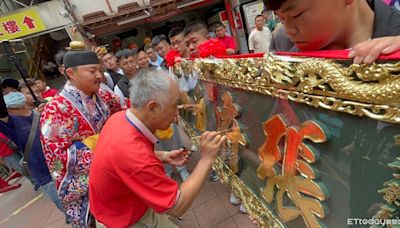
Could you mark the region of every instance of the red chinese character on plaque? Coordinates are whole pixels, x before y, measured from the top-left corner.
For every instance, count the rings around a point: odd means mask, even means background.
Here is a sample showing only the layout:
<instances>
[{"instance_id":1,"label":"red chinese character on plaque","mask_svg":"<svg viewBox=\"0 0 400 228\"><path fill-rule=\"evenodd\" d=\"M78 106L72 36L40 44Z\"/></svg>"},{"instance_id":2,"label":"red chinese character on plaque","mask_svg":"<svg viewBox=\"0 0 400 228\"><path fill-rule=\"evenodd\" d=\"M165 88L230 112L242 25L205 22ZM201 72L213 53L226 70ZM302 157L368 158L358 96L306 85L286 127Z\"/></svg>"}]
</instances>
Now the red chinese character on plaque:
<instances>
[{"instance_id":1,"label":"red chinese character on plaque","mask_svg":"<svg viewBox=\"0 0 400 228\"><path fill-rule=\"evenodd\" d=\"M16 21L12 20L8 21L2 23L4 30L8 32L9 34L13 34L21 31L21 30L18 25Z\"/></svg>"}]
</instances>

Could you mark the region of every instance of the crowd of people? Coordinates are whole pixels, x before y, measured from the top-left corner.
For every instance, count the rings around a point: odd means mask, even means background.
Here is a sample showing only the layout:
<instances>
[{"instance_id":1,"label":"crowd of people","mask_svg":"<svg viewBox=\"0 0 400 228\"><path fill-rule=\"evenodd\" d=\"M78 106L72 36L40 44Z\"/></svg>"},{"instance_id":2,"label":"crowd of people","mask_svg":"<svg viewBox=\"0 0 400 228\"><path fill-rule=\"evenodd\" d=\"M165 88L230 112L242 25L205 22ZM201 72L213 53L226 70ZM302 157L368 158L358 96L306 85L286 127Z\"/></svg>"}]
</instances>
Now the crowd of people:
<instances>
[{"instance_id":1,"label":"crowd of people","mask_svg":"<svg viewBox=\"0 0 400 228\"><path fill-rule=\"evenodd\" d=\"M60 72L67 78L67 82L59 92L49 88L43 80L21 82L11 79L4 80L1 85L0 102L0 155L4 164L28 178L36 190L42 188L45 193L66 216L66 221L74 227L88 227L95 224L99 227L178 227L175 220L188 209L198 194L205 179L218 180L217 174L210 171L222 144L226 141L226 137L216 132L205 131L200 138L200 147L196 148L177 123L179 105L187 90L188 84L168 73L168 57L171 52L176 52L173 62L190 57L195 58L200 56L199 46L211 40L207 26L202 22L192 22L184 28L173 28L168 35L155 35L151 42L141 48L127 49L104 53L98 48L91 51L78 50L60 51L55 57ZM274 11L284 25L278 27L274 21L264 21L271 16L267 12L254 17L256 27L249 37L249 48L251 52L286 51L305 51L325 49L352 49L349 55L357 63L370 63L376 60L380 54L387 54L400 50L400 14L379 0L372 1L266 0L265 5ZM225 56L240 53L233 38L226 35L224 24L218 23L213 26L216 37L212 42L219 42L225 49ZM190 173L186 167L191 151L200 151L201 157L194 169ZM19 183L12 185L0 178L0 193L20 187ZM170 178L175 170L182 180L181 184ZM236 199L231 197L231 203L238 203Z\"/></svg>"}]
</instances>

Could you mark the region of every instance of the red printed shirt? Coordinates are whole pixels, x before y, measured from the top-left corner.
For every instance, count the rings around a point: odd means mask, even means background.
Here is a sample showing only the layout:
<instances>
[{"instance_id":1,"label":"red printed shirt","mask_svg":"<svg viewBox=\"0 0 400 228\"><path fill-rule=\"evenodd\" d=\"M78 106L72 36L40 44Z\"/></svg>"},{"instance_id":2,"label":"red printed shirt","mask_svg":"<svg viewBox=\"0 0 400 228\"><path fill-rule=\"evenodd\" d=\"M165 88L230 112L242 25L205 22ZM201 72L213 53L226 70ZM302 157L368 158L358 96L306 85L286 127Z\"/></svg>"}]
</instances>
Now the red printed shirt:
<instances>
[{"instance_id":1,"label":"red printed shirt","mask_svg":"<svg viewBox=\"0 0 400 228\"><path fill-rule=\"evenodd\" d=\"M154 144L157 140L145 126L129 110L117 113L110 118L105 125L100 135L95 151L90 172L89 183L90 210L98 221L109 227L127 227L134 224L141 219L141 218L149 208L153 209L156 213L165 213L175 205L179 195L179 190L177 182L166 176L162 163L157 157L154 152Z\"/></svg>"}]
</instances>

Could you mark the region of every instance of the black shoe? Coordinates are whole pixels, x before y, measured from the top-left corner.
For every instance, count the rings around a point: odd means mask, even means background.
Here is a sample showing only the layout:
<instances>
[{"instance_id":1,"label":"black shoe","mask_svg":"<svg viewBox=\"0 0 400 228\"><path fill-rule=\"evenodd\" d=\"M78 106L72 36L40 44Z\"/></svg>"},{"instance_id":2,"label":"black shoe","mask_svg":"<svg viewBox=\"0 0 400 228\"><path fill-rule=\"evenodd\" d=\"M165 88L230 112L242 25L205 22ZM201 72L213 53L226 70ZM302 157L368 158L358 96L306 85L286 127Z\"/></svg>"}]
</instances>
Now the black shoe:
<instances>
[{"instance_id":1,"label":"black shoe","mask_svg":"<svg viewBox=\"0 0 400 228\"><path fill-rule=\"evenodd\" d=\"M41 186L38 184L37 183L34 187L34 191L38 191Z\"/></svg>"}]
</instances>

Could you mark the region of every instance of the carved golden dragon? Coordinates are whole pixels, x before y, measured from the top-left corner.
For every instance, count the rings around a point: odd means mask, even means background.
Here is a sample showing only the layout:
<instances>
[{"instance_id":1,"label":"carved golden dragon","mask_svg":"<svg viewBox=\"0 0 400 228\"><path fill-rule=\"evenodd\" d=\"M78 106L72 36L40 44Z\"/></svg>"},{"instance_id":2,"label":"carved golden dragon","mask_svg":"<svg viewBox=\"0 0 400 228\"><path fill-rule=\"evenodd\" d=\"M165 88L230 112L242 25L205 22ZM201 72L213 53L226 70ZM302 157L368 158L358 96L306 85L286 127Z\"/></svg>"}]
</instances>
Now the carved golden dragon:
<instances>
[{"instance_id":1,"label":"carved golden dragon","mask_svg":"<svg viewBox=\"0 0 400 228\"><path fill-rule=\"evenodd\" d=\"M299 83L297 87L304 92L309 93L316 89L324 91L329 91L336 92L339 96L353 101L366 102L376 104L396 104L400 103L400 63L392 64L382 64L362 65L354 64L347 68L340 65L329 60L320 60L314 59L312 60L303 62L296 64L296 69L295 76L299 78Z\"/></svg>"},{"instance_id":2,"label":"carved golden dragon","mask_svg":"<svg viewBox=\"0 0 400 228\"><path fill-rule=\"evenodd\" d=\"M193 61L184 61L175 67L175 72L191 75L205 81L281 98L288 98L295 102L302 103L315 107L320 107L336 111L345 112L353 115L366 116L371 118L396 123L400 123L400 62L386 63L376 63L369 65L352 64L348 66L340 64L332 60L308 58L293 58L268 54L264 57L251 59L197 59Z\"/></svg>"}]
</instances>

